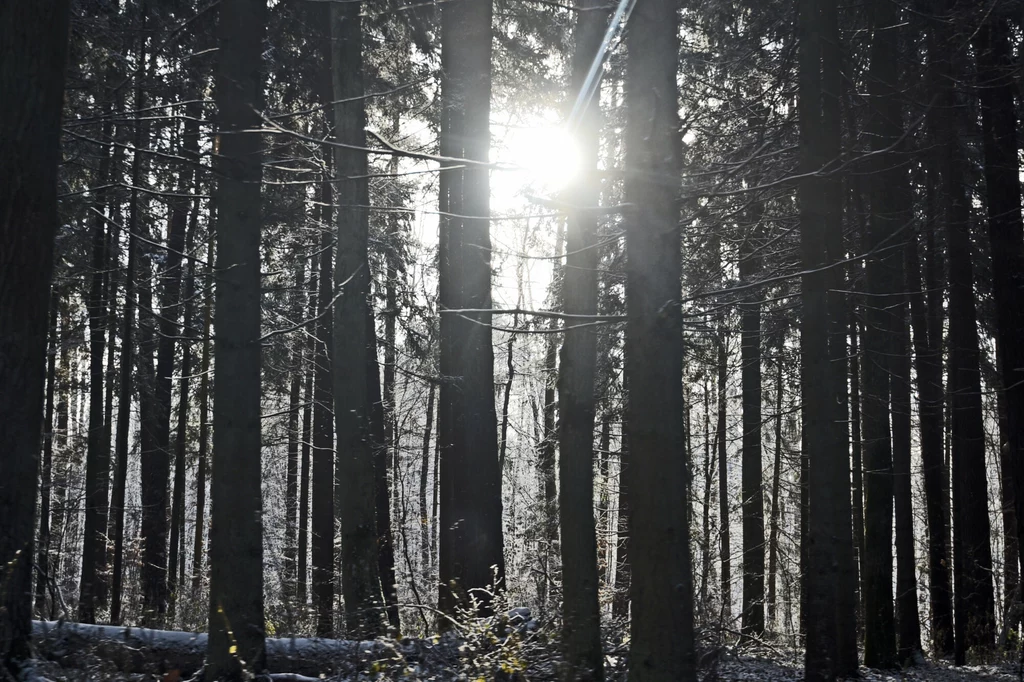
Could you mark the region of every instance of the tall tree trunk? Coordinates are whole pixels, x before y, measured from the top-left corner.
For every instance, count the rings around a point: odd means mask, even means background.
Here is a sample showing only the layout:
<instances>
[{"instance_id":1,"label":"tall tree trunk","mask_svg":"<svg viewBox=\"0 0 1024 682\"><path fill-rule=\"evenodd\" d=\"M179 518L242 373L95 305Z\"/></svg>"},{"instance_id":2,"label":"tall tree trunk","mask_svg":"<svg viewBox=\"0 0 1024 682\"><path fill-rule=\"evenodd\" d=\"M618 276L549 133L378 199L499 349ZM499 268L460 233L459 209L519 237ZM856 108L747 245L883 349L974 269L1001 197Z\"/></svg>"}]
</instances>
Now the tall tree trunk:
<instances>
[{"instance_id":1,"label":"tall tree trunk","mask_svg":"<svg viewBox=\"0 0 1024 682\"><path fill-rule=\"evenodd\" d=\"M55 291L51 290L49 305L49 322L46 377L45 412L43 422L43 454L39 487L40 491L38 543L36 559L35 612L39 618L49 619L55 610L55 604L48 610L46 606L46 591L55 581L55 576L51 574L50 557L50 521L53 459L55 383L57 379L56 368L57 346L59 342L57 334L57 312L59 305L59 297Z\"/></svg>"},{"instance_id":2,"label":"tall tree trunk","mask_svg":"<svg viewBox=\"0 0 1024 682\"><path fill-rule=\"evenodd\" d=\"M558 439L560 444L558 517L561 523L562 603L563 680L603 680L603 654L601 642L598 561L594 503L594 436L597 335L593 327L573 327L570 323L564 334L558 378ZM572 92L577 96L576 118L570 118L582 158L581 172L570 189L571 203L580 207L598 206L600 187L596 176L601 126L599 98L592 98L588 85L599 91L601 82L588 83L594 55L599 53L608 13L598 0L580 0L575 29L572 62ZM598 282L597 217L593 211L579 210L568 216L566 234L566 264L562 274L562 299L564 313L572 315L596 315L598 311Z\"/></svg>"},{"instance_id":3,"label":"tall tree trunk","mask_svg":"<svg viewBox=\"0 0 1024 682\"><path fill-rule=\"evenodd\" d=\"M780 335L776 366L774 431L775 441L772 486L772 503L770 513L769 529L768 606L768 623L773 630L778 630L777 621L777 596L776 585L778 569L779 541L780 493L783 439L782 427L783 381L782 356L784 345L784 336Z\"/></svg>"},{"instance_id":4,"label":"tall tree trunk","mask_svg":"<svg viewBox=\"0 0 1024 682\"><path fill-rule=\"evenodd\" d=\"M943 398L941 346L943 321L942 285L937 274L942 265L936 263L937 253L935 246L935 171L931 170L926 179L925 225L928 257L927 275L924 287L928 292L927 302L922 286L918 239L909 240L906 253L906 267L914 348L914 365L916 374L921 453L928 534L929 609L932 650L945 657L954 650L946 502L948 495L948 470L944 464Z\"/></svg>"},{"instance_id":5,"label":"tall tree trunk","mask_svg":"<svg viewBox=\"0 0 1024 682\"><path fill-rule=\"evenodd\" d=\"M195 264L193 260L181 274L184 283L182 325L182 351L181 374L174 452L175 456L171 514L171 522L167 569L167 586L170 614L173 621L180 584L177 577L179 563L184 564L184 515L186 476L186 448L193 354L191 340L195 330L192 326ZM195 191L196 168L199 163L199 119L202 113L198 102L190 102L186 107L186 120L182 145L182 155L188 168L179 175L179 193L186 196L190 193L199 193ZM175 202L172 211L187 213L188 224L183 245L183 252L188 254L192 252L198 221L198 199L190 201Z\"/></svg>"},{"instance_id":6,"label":"tall tree trunk","mask_svg":"<svg viewBox=\"0 0 1024 682\"><path fill-rule=\"evenodd\" d=\"M715 440L718 469L719 493L719 528L721 577L721 617L726 625L730 624L732 619L731 558L731 541L728 481L727 424L727 399L728 355L726 333L722 323L716 339L717 355L717 415Z\"/></svg>"},{"instance_id":7,"label":"tall tree trunk","mask_svg":"<svg viewBox=\"0 0 1024 682\"><path fill-rule=\"evenodd\" d=\"M332 343L333 241L328 230L332 219L332 196L330 184L324 181L321 186L321 221L324 231L321 237L318 281L316 345L314 352L315 370L311 477L311 556L312 562L311 585L313 604L316 614L316 634L325 638L333 633L334 565L334 443L331 351Z\"/></svg>"},{"instance_id":8,"label":"tall tree trunk","mask_svg":"<svg viewBox=\"0 0 1024 682\"><path fill-rule=\"evenodd\" d=\"M105 553L108 507L110 456L110 442L104 440L104 356L107 328L110 319L107 313L104 286L106 263L106 217L104 213L106 190L98 190L91 208L94 212L91 232L92 270L86 303L89 322L89 407L85 486L85 522L78 610L78 621L85 623L95 623L98 597L103 591L100 584L104 577L97 571ZM95 182L100 187L107 185L110 175L111 155L109 146L104 149ZM112 139L113 126L110 119L111 107L105 105L103 109L109 119L103 125L102 140Z\"/></svg>"},{"instance_id":9,"label":"tall tree trunk","mask_svg":"<svg viewBox=\"0 0 1024 682\"><path fill-rule=\"evenodd\" d=\"M0 7L0 73L0 127L4 132L0 147L0 258L4 263L0 284L0 443L5 444L0 464L0 566L4 566L4 587L0 592L0 670L18 680L31 653L33 538L46 361L48 310L55 234L57 229L57 169L60 158L60 122L68 39L69 3L61 0L42 0L31 3L7 3Z\"/></svg>"},{"instance_id":10,"label":"tall tree trunk","mask_svg":"<svg viewBox=\"0 0 1024 682\"><path fill-rule=\"evenodd\" d=\"M313 435L312 431L314 394L313 390L316 356L316 323L311 321L317 316L318 296L317 274L311 263L309 281L307 285L307 319L311 320L306 329L306 341L303 345L304 403L302 418L302 435L300 451L301 464L300 468L298 542L298 555L296 597L297 604L303 608L307 605L309 546L311 467L310 456Z\"/></svg>"},{"instance_id":11,"label":"tall tree trunk","mask_svg":"<svg viewBox=\"0 0 1024 682\"><path fill-rule=\"evenodd\" d=\"M834 458L830 471L829 487L836 495L833 509L836 574L835 610L837 646L837 671L839 675L856 676L859 671L857 617L857 595L858 575L853 541L851 496L846 493L851 487L848 383L845 360L848 356L846 318L847 313L845 268L836 266L826 271L830 366L828 406L831 410L831 452ZM825 31L822 44L822 149L826 163L838 164L842 157L842 118L841 111L843 46L839 29L838 4L827 1L820 7ZM847 257L842 230L834 227L843 224L843 178L834 171L824 182L824 202L828 214L825 234L826 258L829 263L839 263Z\"/></svg>"},{"instance_id":12,"label":"tall tree trunk","mask_svg":"<svg viewBox=\"0 0 1024 682\"><path fill-rule=\"evenodd\" d=\"M176 197L170 201L168 223L166 256L160 277L162 286L161 309L158 322L157 359L153 392L152 443L141 450L141 480L143 555L142 568L143 608L157 624L162 621L169 604L172 579L168 572L168 487L170 472L170 428L172 403L172 378L174 367L176 340L180 334L179 318L181 285L183 272L182 262L189 212L188 198ZM195 164L186 162L179 176L179 195L192 191ZM193 134L196 149L183 150L183 156L195 158L198 153L198 141Z\"/></svg>"},{"instance_id":13,"label":"tall tree trunk","mask_svg":"<svg viewBox=\"0 0 1024 682\"><path fill-rule=\"evenodd\" d=\"M431 434L434 416L435 396L436 391L434 382L430 382L429 388L421 457L419 487L420 545L421 571L424 576L429 575L431 566L430 555L431 520L428 515L427 498L427 492L430 462L430 452Z\"/></svg>"},{"instance_id":14,"label":"tall tree trunk","mask_svg":"<svg viewBox=\"0 0 1024 682\"><path fill-rule=\"evenodd\" d=\"M997 405L999 461L1001 527L1003 542L1003 598L1001 606L1004 615L1012 620L1011 610L1020 600L1017 590L1019 586L1019 550L1013 488L1012 472L1015 465L1010 459L1009 437L1007 420L1008 410L1002 376L1004 369L1005 359L997 341L996 354L998 377L992 382L997 391L996 399ZM1003 631L1008 631L1007 627L1017 627L1019 617L1012 623L1004 620Z\"/></svg>"},{"instance_id":15,"label":"tall tree trunk","mask_svg":"<svg viewBox=\"0 0 1024 682\"><path fill-rule=\"evenodd\" d=\"M987 196L988 226L996 317L1008 441L1004 458L1004 498L1012 504L1003 514L1012 515L1016 526L1004 539L1008 552L1006 568L1008 598L1011 590L1009 576L1017 573L1017 555L1024 539L1024 467L1020 464L1024 453L1024 348L1018 337L1024 326L1024 237L1017 155L1018 149L1017 120L1014 98L1017 91L1015 65L1010 39L1012 7L1007 3L998 3L983 18L982 24L973 35L977 66L978 94L981 106L985 181Z\"/></svg>"},{"instance_id":16,"label":"tall tree trunk","mask_svg":"<svg viewBox=\"0 0 1024 682\"><path fill-rule=\"evenodd\" d=\"M759 636L765 630L764 609L764 579L765 567L762 445L761 326L761 313L758 292L752 299L740 304L741 324L742 419L743 423L742 448L743 597L742 628L744 632ZM754 254L763 208L759 202L753 208L751 224L748 228L751 232L741 243L739 268L741 280L746 283L754 281L760 272L760 257Z\"/></svg>"},{"instance_id":17,"label":"tall tree trunk","mask_svg":"<svg viewBox=\"0 0 1024 682\"><path fill-rule=\"evenodd\" d=\"M923 658L918 603L916 565L913 524L914 520L911 473L912 432L911 413L911 386L910 373L911 365L910 332L907 320L906 296L900 296L896 334L896 351L892 359L892 415L896 558L897 562L896 586L898 661L901 665L912 664Z\"/></svg>"},{"instance_id":18,"label":"tall tree trunk","mask_svg":"<svg viewBox=\"0 0 1024 682\"><path fill-rule=\"evenodd\" d=\"M369 321L368 344L370 349L368 365L373 425L375 446L374 465L376 497L378 548L378 571L384 595L389 626L400 632L394 544L391 525L391 488L388 484L388 469L393 469L394 487L398 488L400 455L396 410L396 322L399 312L397 289L399 269L398 241L400 224L396 213L388 216L388 238L385 247L385 284L383 394L383 400L381 394L375 321L372 306L368 306L370 316ZM392 115L393 139L397 139L400 129L400 119L397 109ZM388 168L390 173L398 173L398 155L389 159ZM399 199L389 205L401 204Z\"/></svg>"},{"instance_id":19,"label":"tall tree trunk","mask_svg":"<svg viewBox=\"0 0 1024 682\"><path fill-rule=\"evenodd\" d=\"M597 538L599 579L602 586L610 587L612 561L610 555L610 544L609 539L613 531L611 527L610 480L611 417L606 402L601 417L598 465L600 484L597 519Z\"/></svg>"},{"instance_id":20,"label":"tall tree trunk","mask_svg":"<svg viewBox=\"0 0 1024 682\"><path fill-rule=\"evenodd\" d=\"M508 440L508 429L510 416L509 407L515 375L514 358L514 350L515 332L510 332L508 338L506 349L506 366L507 376L503 391L500 431L499 463L502 473L505 468ZM513 329L518 326L518 316L514 316Z\"/></svg>"},{"instance_id":21,"label":"tall tree trunk","mask_svg":"<svg viewBox=\"0 0 1024 682\"><path fill-rule=\"evenodd\" d=\"M430 524L431 530L431 563L436 572L432 575L436 576L437 564L439 557L437 544L440 536L439 521L440 465L441 444L440 437L436 436L434 446L434 455L432 471L431 516ZM437 408L437 423L436 428L439 432L440 408Z\"/></svg>"},{"instance_id":22,"label":"tall tree trunk","mask_svg":"<svg viewBox=\"0 0 1024 682\"><path fill-rule=\"evenodd\" d=\"M490 313L444 314L445 309L489 310L491 306L489 170L474 163L441 172L442 209L439 270L441 321L441 375L439 436L441 444L441 506L439 576L439 607L449 612L466 601L470 590L501 584L504 576L504 549L502 531L502 482L498 459L496 414L493 387L493 351L491 343ZM492 8L491 0L456 0L441 6L442 70L442 99L441 154L485 163L490 145L491 34ZM490 598L483 596L478 605L481 613L491 612Z\"/></svg>"},{"instance_id":23,"label":"tall tree trunk","mask_svg":"<svg viewBox=\"0 0 1024 682\"><path fill-rule=\"evenodd\" d=\"M698 592L699 598L699 608L704 609L708 607L708 592L712 566L711 551L711 508L715 465L716 459L713 455L710 421L711 390L706 374L703 389L703 417L704 435L703 442L704 460L703 464L704 478L704 490L702 510L702 534L700 539L701 549L701 569L700 584Z\"/></svg>"},{"instance_id":24,"label":"tall tree trunk","mask_svg":"<svg viewBox=\"0 0 1024 682\"><path fill-rule=\"evenodd\" d=\"M865 509L865 551L863 585L865 624L865 665L878 668L893 668L898 664L893 596L893 558L894 442L897 436L890 428L890 415L895 427L897 421L894 383L900 380L896 374L897 336L901 330L899 291L903 283L902 260L898 251L885 248L911 218L910 195L905 173L895 149L903 135L902 104L899 100L899 33L893 27L898 25L898 8L886 0L877 0L871 7L873 28L868 83L870 103L866 128L874 154L867 165L872 173L869 183L870 211L865 246L873 255L866 260L866 282L862 418ZM903 538L897 533L897 547Z\"/></svg>"},{"instance_id":25,"label":"tall tree trunk","mask_svg":"<svg viewBox=\"0 0 1024 682\"><path fill-rule=\"evenodd\" d=\"M122 609L124 566L124 522L129 446L129 435L133 386L131 372L133 361L133 336L135 309L135 265L137 248L134 233L129 230L128 260L125 279L125 301L123 313L121 339L121 363L119 381L118 422L115 449L116 465L110 507L109 526L114 545L113 554L110 623L117 625L122 621ZM131 208L130 215L134 215L137 209Z\"/></svg>"},{"instance_id":26,"label":"tall tree trunk","mask_svg":"<svg viewBox=\"0 0 1024 682\"><path fill-rule=\"evenodd\" d=\"M630 432L627 414L624 407L619 454L619 469L615 561L615 575L612 608L612 617L618 620L625 620L630 613L630 554L629 550L630 528L629 514L630 508L630 483L631 479L630 464ZM623 393L623 401L628 404L628 391L624 386Z\"/></svg>"},{"instance_id":27,"label":"tall tree trunk","mask_svg":"<svg viewBox=\"0 0 1024 682\"><path fill-rule=\"evenodd\" d=\"M210 420L209 415L211 340L211 332L213 309L212 293L213 289L213 271L212 266L215 253L215 241L212 237L208 242L206 261L209 265L204 301L203 343L201 354L200 369L201 376L198 399L199 436L197 462L196 485L196 504L194 530L192 583L191 587L193 595L198 591L205 573L204 535L208 462L208 453Z\"/></svg>"},{"instance_id":28,"label":"tall tree trunk","mask_svg":"<svg viewBox=\"0 0 1024 682\"><path fill-rule=\"evenodd\" d=\"M853 625L854 613L844 613L854 602L840 536L850 536L848 509L844 520L840 497L849 487L848 453L842 442L841 407L846 406L836 381L839 370L832 365L841 339L829 340L836 327L837 300L828 293L837 289L835 269L825 269L837 256L837 245L829 237L830 228L842 219L835 184L839 178L817 175L824 166L838 161L839 139L837 98L838 94L838 28L834 1L800 0L799 9L799 98L801 172L805 174L798 185L801 237L802 278L801 361L803 458L802 462L801 559L804 577L802 600L802 628L806 634L805 673L807 681L830 680L851 668L849 646ZM852 560L852 536L848 541Z\"/></svg>"},{"instance_id":29,"label":"tall tree trunk","mask_svg":"<svg viewBox=\"0 0 1024 682\"><path fill-rule=\"evenodd\" d=\"M218 207L216 229L217 244L214 354L217 365L214 379L213 450L215 456L211 479L210 582L209 636L205 674L212 680L240 681L263 669L265 659L264 640L263 561L261 467L261 349L260 338L261 300L260 261L262 154L262 136L251 131L260 127L259 112L263 102L262 55L267 13L265 0L221 0L218 25L219 61L215 82L219 147L214 201Z\"/></svg>"},{"instance_id":30,"label":"tall tree trunk","mask_svg":"<svg viewBox=\"0 0 1024 682\"><path fill-rule=\"evenodd\" d=\"M388 625L396 632L401 632L395 565L395 549L391 518L391 495L388 476L389 464L393 464L395 482L399 480L398 466L399 461L397 448L392 461L388 440L384 406L381 394L380 369L378 361L375 317L371 307L367 306L367 330L374 330L368 333L366 361L368 398L370 410L370 439L373 451L374 493L377 569L383 596ZM403 508L404 502L398 500L399 508Z\"/></svg>"},{"instance_id":31,"label":"tall tree trunk","mask_svg":"<svg viewBox=\"0 0 1024 682\"><path fill-rule=\"evenodd\" d=\"M105 293L108 307L107 341L106 386L104 400L104 432L102 438L108 457L108 491L110 487L109 475L116 467L113 425L114 421L114 414L113 410L115 389L118 385L118 368L115 357L115 348L120 331L115 313L118 301L120 241L121 207L121 202L113 197L109 203L112 228L109 232L106 245L108 268L106 275ZM105 531L105 540L97 569L103 577L99 584L101 590L97 597L98 604L109 606L110 595L111 553L112 549L110 527L110 509L108 505ZM125 150L119 146L115 146L113 164L116 173L120 173Z\"/></svg>"},{"instance_id":32,"label":"tall tree trunk","mask_svg":"<svg viewBox=\"0 0 1024 682\"><path fill-rule=\"evenodd\" d=\"M71 504L69 492L70 476L70 459L68 455L68 433L71 380L70 347L71 343L70 324L71 316L62 295L58 300L58 349L59 357L57 366L55 418L53 454L54 458L51 484L53 497L51 517L51 546L53 550L53 566L51 570L55 579L59 581L62 576L62 562L65 554L64 549L68 523L67 518Z\"/></svg>"},{"instance_id":33,"label":"tall tree trunk","mask_svg":"<svg viewBox=\"0 0 1024 682\"><path fill-rule=\"evenodd\" d=\"M559 323L553 317L549 322L545 346L543 377L544 382L542 435L538 447L538 469L541 497L540 526L540 554L539 558L541 577L538 587L538 600L543 608L547 608L548 588L555 580L553 559L558 549L559 518L558 513L558 494L556 472L556 453L558 449L558 435L556 431L556 411L558 406L556 392L558 382L557 371L558 347L555 333ZM565 220L559 220L556 232L552 283L549 294L556 303L561 299L562 277L562 256L564 248Z\"/></svg>"},{"instance_id":34,"label":"tall tree trunk","mask_svg":"<svg viewBox=\"0 0 1024 682\"><path fill-rule=\"evenodd\" d=\"M850 310L849 336L850 340L849 374L850 388L850 419L852 454L852 483L851 487L854 541L858 564L859 575L863 575L865 547L863 472L863 454L861 430L862 421L861 414L861 366L859 346L860 326L856 303L851 303Z\"/></svg>"},{"instance_id":35,"label":"tall tree trunk","mask_svg":"<svg viewBox=\"0 0 1024 682\"><path fill-rule=\"evenodd\" d=\"M296 588L297 519L299 499L300 451L300 408L301 392L305 370L303 363L305 343L305 338L293 339L292 358L292 366L290 372L289 402L287 427L288 433L285 497L285 541L284 556L285 562L283 582L284 595L290 611L294 608ZM297 320L302 318L306 311L301 291L305 283L305 259L297 253L298 263L295 270L295 291L293 295L292 316Z\"/></svg>"},{"instance_id":36,"label":"tall tree trunk","mask_svg":"<svg viewBox=\"0 0 1024 682\"><path fill-rule=\"evenodd\" d=\"M139 230L139 188L143 181L144 157L139 151L148 145L149 125L138 112L145 108L146 40L147 7L143 3L141 16L134 103L136 111L133 136L134 147L131 174L132 187L126 228L128 233L128 257L125 276L125 300L122 318L118 410L115 449L116 466L110 508L112 518L108 520L114 545L113 555L110 622L119 625L122 620L124 565L125 500L126 494L133 390L132 371L135 367L136 309L138 293L137 261L138 255L137 235Z\"/></svg>"},{"instance_id":37,"label":"tall tree trunk","mask_svg":"<svg viewBox=\"0 0 1024 682\"><path fill-rule=\"evenodd\" d=\"M376 334L369 309L370 279L368 256L368 194L366 153L336 146L334 153L338 205L343 208L336 213L336 262L334 272L335 287L341 289L334 307L333 355L336 371L332 372L337 439L336 484L338 492L335 499L341 532L341 584L348 637L371 640L383 631L380 609L382 601L378 561L375 498L374 441L370 426L370 362L376 375L376 357L369 358L369 339ZM335 139L341 144L364 147L366 119L363 96L361 3L333 4L330 9L333 98L346 103L334 105ZM379 541L390 543L390 527L387 538Z\"/></svg>"},{"instance_id":38,"label":"tall tree trunk","mask_svg":"<svg viewBox=\"0 0 1024 682\"><path fill-rule=\"evenodd\" d=\"M696 680L696 674L685 458L680 455L684 448L682 378L682 311L679 305L681 269L678 184L681 173L679 122L675 94L679 47L678 3L668 0L637 0L627 32L626 157L625 202L633 207L626 217L626 299L629 318L626 328L625 375L631 389L627 406L632 452L630 481L641 494L632 496L629 516L632 578L630 592L632 606L629 678L638 681Z\"/></svg>"},{"instance_id":39,"label":"tall tree trunk","mask_svg":"<svg viewBox=\"0 0 1024 682\"><path fill-rule=\"evenodd\" d=\"M979 366L979 348L970 227L970 205L966 190L965 161L958 125L964 115L953 85L959 71L954 61L959 53L949 24L944 18L933 22L929 37L929 60L937 95L930 117L935 136L941 147L939 164L943 181L944 213L949 281L949 392L951 396L951 443L954 591L956 618L954 624L955 662L962 665L969 649L986 650L993 645L995 627L984 434ZM947 0L941 11L947 15L957 4Z\"/></svg>"}]
</instances>

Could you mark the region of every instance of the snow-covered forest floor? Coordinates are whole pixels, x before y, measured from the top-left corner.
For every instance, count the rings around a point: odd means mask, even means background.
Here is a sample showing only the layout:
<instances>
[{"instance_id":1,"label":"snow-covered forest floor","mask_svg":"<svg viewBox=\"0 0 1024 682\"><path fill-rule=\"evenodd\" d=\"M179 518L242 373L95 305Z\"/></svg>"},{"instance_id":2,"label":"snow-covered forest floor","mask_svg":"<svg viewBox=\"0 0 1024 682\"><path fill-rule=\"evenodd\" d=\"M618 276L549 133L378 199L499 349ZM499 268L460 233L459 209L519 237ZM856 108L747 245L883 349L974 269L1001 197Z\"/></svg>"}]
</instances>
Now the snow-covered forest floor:
<instances>
[{"instance_id":1,"label":"snow-covered forest floor","mask_svg":"<svg viewBox=\"0 0 1024 682\"><path fill-rule=\"evenodd\" d=\"M546 682L560 679L558 629L533 620L527 608L509 610L507 618L465 619L443 636L363 641L304 638L267 638L265 663L272 673L265 682L313 682L318 679L359 682L413 681L470 682L497 680L501 682ZM82 682L98 680L180 682L196 677L203 665L207 643L206 634L60 622L34 622L38 678L55 682ZM696 634L700 682L756 681L797 682L803 679L803 650L792 646L739 636L737 631L699 628ZM859 679L865 682L884 682L906 680L1024 682L1024 669L1016 652L1007 652L958 668L943 660L925 660L904 670L882 671L861 667ZM627 682L628 627L620 623L605 631L605 679L609 682Z\"/></svg>"},{"instance_id":2,"label":"snow-covered forest floor","mask_svg":"<svg viewBox=\"0 0 1024 682\"><path fill-rule=\"evenodd\" d=\"M885 682L907 680L926 680L938 682L1011 681L1023 680L1019 665L1001 664L954 667L944 661L926 661L921 665L897 671L882 671L861 667L859 679L865 682ZM795 654L786 660L739 655L727 658L720 663L716 671L704 670L699 678L708 682L717 681L736 681L796 682L804 679L801 656Z\"/></svg>"},{"instance_id":3,"label":"snow-covered forest floor","mask_svg":"<svg viewBox=\"0 0 1024 682\"><path fill-rule=\"evenodd\" d=\"M770 653L723 649L703 657L698 677L703 682L798 682L803 680L802 653L797 650L774 650ZM186 682L176 669L144 672L124 672L106 658L88 650L60 660L39 660L36 665L37 679L55 682L90 682L104 680L115 682ZM463 664L445 665L439 660L400 663L363 660L359 672L322 673L318 679L359 682L384 682L390 680L427 680L441 682L472 682L496 679L494 675L486 675L477 666ZM861 667L859 679L865 682L893 682L905 680L926 680L940 682L1022 681L1024 676L1020 665L1008 662L955 667L945 661L928 661L917 666L897 671L882 671ZM525 668L502 677L506 682L534 682L558 679L555 670L556 653L537 647L529 647L530 651L518 653L535 656L535 660L518 662ZM608 656L606 678L610 682L624 682L626 678L625 657ZM317 678L299 675L275 674L267 678L268 682L311 682Z\"/></svg>"}]
</instances>

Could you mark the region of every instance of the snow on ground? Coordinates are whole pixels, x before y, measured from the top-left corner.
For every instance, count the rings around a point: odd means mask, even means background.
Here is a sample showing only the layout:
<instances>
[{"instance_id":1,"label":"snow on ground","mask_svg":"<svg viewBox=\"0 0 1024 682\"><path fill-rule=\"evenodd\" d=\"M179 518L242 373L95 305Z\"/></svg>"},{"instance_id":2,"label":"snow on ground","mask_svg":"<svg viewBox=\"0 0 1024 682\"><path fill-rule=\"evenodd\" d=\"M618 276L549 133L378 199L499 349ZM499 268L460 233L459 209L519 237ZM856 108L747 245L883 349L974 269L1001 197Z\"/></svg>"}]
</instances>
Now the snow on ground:
<instances>
[{"instance_id":1,"label":"snow on ground","mask_svg":"<svg viewBox=\"0 0 1024 682\"><path fill-rule=\"evenodd\" d=\"M1003 664L954 667L945 661L926 661L923 665L896 671L883 671L861 667L859 681L864 682L901 682L905 680L915 680L939 682L1020 682L1024 679L1019 665ZM804 679L801 660L796 656L784 660L740 655L725 657L718 663L717 668L712 667L702 672L699 678L705 682L799 682Z\"/></svg>"},{"instance_id":2,"label":"snow on ground","mask_svg":"<svg viewBox=\"0 0 1024 682\"><path fill-rule=\"evenodd\" d=\"M1024 679L1019 665L1003 664L955 668L944 662L929 661L925 665L901 671L884 672L861 667L860 682L899 682L916 680L936 682L1019 682ZM701 670L698 679L702 682L799 682L803 680L803 673L799 662L794 660L783 661L766 658L743 656L729 656L710 668ZM130 674L119 672L96 658L81 667L67 668L51 661L38 661L36 672L40 679L55 682L91 682L95 681L128 682L186 682L178 679L138 673ZM392 679L405 680L458 680L459 676L438 675L436 671L432 675L423 677L414 676L366 676L338 678L326 677L326 681L348 682L377 680L381 682ZM275 675L272 682L286 682L289 678L284 675ZM294 682L313 682L312 678L294 677ZM537 678L530 677L530 682L537 682Z\"/></svg>"},{"instance_id":3,"label":"snow on ground","mask_svg":"<svg viewBox=\"0 0 1024 682\"><path fill-rule=\"evenodd\" d=\"M459 639L358 642L294 639L268 640L268 649L274 653L280 673L261 680L268 682L383 682L394 680L445 682L471 682L494 679L494 672L502 668L512 674L505 677L508 682L546 682L558 679L557 644L524 629L522 641L514 634L505 647L491 637L472 643ZM39 682L187 682L188 673L167 663L153 665L153 651L176 648L155 646L172 642L190 653L201 644L194 634L133 630L131 638L119 629L114 637L99 637L112 634L92 626L73 626L69 631L96 635L94 645L60 646L41 647L34 671ZM701 682L803 682L803 651L761 642L739 647L723 646L704 640L697 679ZM1024 667L1008 659L990 664L955 667L946 661L923 661L920 665L895 672L860 668L860 682L932 681L937 682L1024 682ZM615 654L606 655L606 679L610 682L628 682L626 646L617 646ZM119 650L97 644L118 640L121 650L138 654L149 649L150 657L111 656ZM193 671L202 665L202 654L199 650ZM295 663L305 664L304 676L294 675L304 666ZM142 669L149 673L122 671ZM326 670L319 674L320 662Z\"/></svg>"}]
</instances>

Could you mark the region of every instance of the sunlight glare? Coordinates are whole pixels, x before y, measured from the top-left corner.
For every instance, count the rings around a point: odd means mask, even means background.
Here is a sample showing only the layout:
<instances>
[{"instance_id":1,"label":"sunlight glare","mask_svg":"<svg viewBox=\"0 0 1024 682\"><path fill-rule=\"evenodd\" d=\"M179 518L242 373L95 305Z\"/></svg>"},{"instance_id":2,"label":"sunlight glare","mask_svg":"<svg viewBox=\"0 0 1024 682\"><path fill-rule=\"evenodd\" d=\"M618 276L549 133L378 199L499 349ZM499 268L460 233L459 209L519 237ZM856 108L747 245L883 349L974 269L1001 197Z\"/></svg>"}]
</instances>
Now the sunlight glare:
<instances>
[{"instance_id":1,"label":"sunlight glare","mask_svg":"<svg viewBox=\"0 0 1024 682\"><path fill-rule=\"evenodd\" d=\"M571 182L580 170L581 161L579 151L574 139L563 127L533 127L517 129L510 134L506 143L507 151L507 161L515 166L523 187L530 187L536 190L551 192L561 190Z\"/></svg>"}]
</instances>

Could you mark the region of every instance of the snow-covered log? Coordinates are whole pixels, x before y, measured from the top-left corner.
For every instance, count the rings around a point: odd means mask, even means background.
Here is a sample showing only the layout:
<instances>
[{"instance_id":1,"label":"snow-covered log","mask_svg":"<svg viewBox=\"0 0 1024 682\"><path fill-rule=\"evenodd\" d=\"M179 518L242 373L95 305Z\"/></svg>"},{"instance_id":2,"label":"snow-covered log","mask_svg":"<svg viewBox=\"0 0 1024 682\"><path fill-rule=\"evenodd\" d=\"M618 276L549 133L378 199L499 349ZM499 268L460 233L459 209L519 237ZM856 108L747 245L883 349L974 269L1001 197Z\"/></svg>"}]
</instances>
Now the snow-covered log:
<instances>
[{"instance_id":1,"label":"snow-covered log","mask_svg":"<svg viewBox=\"0 0 1024 682\"><path fill-rule=\"evenodd\" d=\"M63 621L33 621L33 643L39 657L57 661L68 667L74 667L76 658L89 651L112 662L121 670L127 672L165 672L177 669L182 677L191 675L202 668L207 646L207 634L102 625L92 625ZM380 641L354 641L310 638L268 639L266 640L267 670L272 673L291 673L301 676L319 677L323 673L349 671L377 660L404 660L410 662L417 660L422 652L416 644L401 645Z\"/></svg>"}]
</instances>

